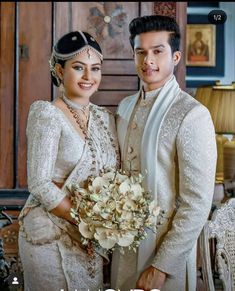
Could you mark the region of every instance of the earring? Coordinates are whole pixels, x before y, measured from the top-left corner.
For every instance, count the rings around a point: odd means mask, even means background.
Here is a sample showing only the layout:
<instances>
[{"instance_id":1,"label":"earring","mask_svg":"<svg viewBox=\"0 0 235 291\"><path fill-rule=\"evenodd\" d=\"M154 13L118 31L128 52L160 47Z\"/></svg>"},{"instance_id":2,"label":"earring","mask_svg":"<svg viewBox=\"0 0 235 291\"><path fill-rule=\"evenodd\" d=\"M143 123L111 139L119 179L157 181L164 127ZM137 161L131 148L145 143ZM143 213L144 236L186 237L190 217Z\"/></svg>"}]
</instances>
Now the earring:
<instances>
[{"instance_id":1,"label":"earring","mask_svg":"<svg viewBox=\"0 0 235 291\"><path fill-rule=\"evenodd\" d=\"M62 93L66 92L65 91L64 86L62 80L61 81L61 82L59 86L59 91Z\"/></svg>"}]
</instances>

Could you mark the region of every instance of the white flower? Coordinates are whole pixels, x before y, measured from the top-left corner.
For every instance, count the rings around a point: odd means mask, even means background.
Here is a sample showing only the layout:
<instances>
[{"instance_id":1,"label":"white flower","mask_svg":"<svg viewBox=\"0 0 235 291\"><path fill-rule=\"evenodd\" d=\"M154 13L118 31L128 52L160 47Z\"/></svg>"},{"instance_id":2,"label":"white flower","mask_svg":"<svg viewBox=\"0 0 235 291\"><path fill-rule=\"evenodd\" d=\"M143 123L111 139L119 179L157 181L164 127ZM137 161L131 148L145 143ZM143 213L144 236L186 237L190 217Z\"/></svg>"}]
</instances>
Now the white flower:
<instances>
[{"instance_id":1,"label":"white flower","mask_svg":"<svg viewBox=\"0 0 235 291\"><path fill-rule=\"evenodd\" d=\"M96 194L91 194L93 195L90 195L91 200L97 202L101 199L100 195Z\"/></svg>"},{"instance_id":2,"label":"white flower","mask_svg":"<svg viewBox=\"0 0 235 291\"><path fill-rule=\"evenodd\" d=\"M116 202L112 199L111 199L107 201L106 206L106 211L111 212L115 210L116 208Z\"/></svg>"},{"instance_id":3,"label":"white flower","mask_svg":"<svg viewBox=\"0 0 235 291\"><path fill-rule=\"evenodd\" d=\"M134 211L132 210L137 210L137 206L135 202L129 198L127 197L124 203L123 208L125 210Z\"/></svg>"},{"instance_id":4,"label":"white flower","mask_svg":"<svg viewBox=\"0 0 235 291\"><path fill-rule=\"evenodd\" d=\"M144 218L142 217L138 217L134 219L133 222L133 226L135 229L139 229L139 228L143 227L144 223Z\"/></svg>"},{"instance_id":5,"label":"white flower","mask_svg":"<svg viewBox=\"0 0 235 291\"><path fill-rule=\"evenodd\" d=\"M134 200L138 200L137 199L142 197L143 189L140 184L134 183L136 184L132 184L130 188L130 192L131 190L133 194L132 197Z\"/></svg>"},{"instance_id":6,"label":"white flower","mask_svg":"<svg viewBox=\"0 0 235 291\"><path fill-rule=\"evenodd\" d=\"M83 237L84 236L86 238L91 239L93 238L93 234L90 230L88 224L86 224L82 219L81 222L80 221L78 228L79 226L79 230Z\"/></svg>"},{"instance_id":7,"label":"white flower","mask_svg":"<svg viewBox=\"0 0 235 291\"><path fill-rule=\"evenodd\" d=\"M97 228L95 233L94 235L95 239L97 239L101 247L106 248L104 249L109 249L113 248L118 241L118 236L117 238L116 232L109 229L98 227L100 228Z\"/></svg>"},{"instance_id":8,"label":"white flower","mask_svg":"<svg viewBox=\"0 0 235 291\"><path fill-rule=\"evenodd\" d=\"M100 216L106 220L109 219L111 219L112 215L108 212L106 210L102 210L104 211L101 211Z\"/></svg>"},{"instance_id":9,"label":"white flower","mask_svg":"<svg viewBox=\"0 0 235 291\"><path fill-rule=\"evenodd\" d=\"M133 216L132 212L123 210L121 213L121 219L126 220L130 220L134 217Z\"/></svg>"},{"instance_id":10,"label":"white flower","mask_svg":"<svg viewBox=\"0 0 235 291\"><path fill-rule=\"evenodd\" d=\"M126 247L132 244L134 240L134 238L137 233L138 232L124 232L126 233L122 234L118 237L118 245L123 246L121 247Z\"/></svg>"},{"instance_id":11,"label":"white flower","mask_svg":"<svg viewBox=\"0 0 235 291\"><path fill-rule=\"evenodd\" d=\"M105 228L112 229L116 229L116 226L111 222L113 221L106 221L102 224Z\"/></svg>"},{"instance_id":12,"label":"white flower","mask_svg":"<svg viewBox=\"0 0 235 291\"><path fill-rule=\"evenodd\" d=\"M129 191L130 191L131 188L130 181L129 179L125 179L127 180L123 180L125 181L121 183L119 187L119 191L121 194L125 194Z\"/></svg>"},{"instance_id":13,"label":"white flower","mask_svg":"<svg viewBox=\"0 0 235 291\"><path fill-rule=\"evenodd\" d=\"M126 180L128 180L128 176L126 175L122 175L124 174L117 173L116 178L117 183L119 183L120 184Z\"/></svg>"},{"instance_id":14,"label":"white flower","mask_svg":"<svg viewBox=\"0 0 235 291\"><path fill-rule=\"evenodd\" d=\"M97 177L93 180L92 184L92 188L93 187L96 193L100 191L102 188L106 186L107 187L109 183L108 184L108 180L107 180L102 177Z\"/></svg>"},{"instance_id":15,"label":"white flower","mask_svg":"<svg viewBox=\"0 0 235 291\"><path fill-rule=\"evenodd\" d=\"M98 214L103 210L104 204L101 202L97 202L93 207L93 211Z\"/></svg>"},{"instance_id":16,"label":"white flower","mask_svg":"<svg viewBox=\"0 0 235 291\"><path fill-rule=\"evenodd\" d=\"M103 178L107 180L112 181L113 180L115 176L115 172L113 171L109 172L108 172L102 175Z\"/></svg>"}]
</instances>

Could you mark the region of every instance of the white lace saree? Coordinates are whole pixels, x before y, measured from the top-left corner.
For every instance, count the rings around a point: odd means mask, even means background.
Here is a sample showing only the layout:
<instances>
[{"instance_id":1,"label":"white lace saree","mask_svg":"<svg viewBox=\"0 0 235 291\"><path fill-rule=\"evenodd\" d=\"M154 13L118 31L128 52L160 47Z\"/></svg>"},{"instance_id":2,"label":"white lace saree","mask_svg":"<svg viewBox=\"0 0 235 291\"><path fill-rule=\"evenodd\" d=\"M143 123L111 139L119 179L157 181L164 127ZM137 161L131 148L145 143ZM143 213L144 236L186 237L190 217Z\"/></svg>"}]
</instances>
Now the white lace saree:
<instances>
[{"instance_id":1,"label":"white lace saree","mask_svg":"<svg viewBox=\"0 0 235 291\"><path fill-rule=\"evenodd\" d=\"M53 215L49 211L57 206L68 193L65 186L75 181L82 181L91 175L97 175L103 167L115 167L117 163L117 140L113 115L105 109L92 104L89 121L88 130L94 153L82 138L60 109L46 101L36 101L30 108L27 127L27 136L28 156L27 160L29 197L20 215L21 225L19 236L19 249L24 271L24 278L25 290L35 291L44 289L52 291L57 290L97 290L103 286L103 260L99 253L95 255L95 260L91 261L79 241L79 234L76 228L66 221ZM64 184L62 189L58 188L54 182ZM97 113L100 118L96 119Z\"/></svg>"}]
</instances>

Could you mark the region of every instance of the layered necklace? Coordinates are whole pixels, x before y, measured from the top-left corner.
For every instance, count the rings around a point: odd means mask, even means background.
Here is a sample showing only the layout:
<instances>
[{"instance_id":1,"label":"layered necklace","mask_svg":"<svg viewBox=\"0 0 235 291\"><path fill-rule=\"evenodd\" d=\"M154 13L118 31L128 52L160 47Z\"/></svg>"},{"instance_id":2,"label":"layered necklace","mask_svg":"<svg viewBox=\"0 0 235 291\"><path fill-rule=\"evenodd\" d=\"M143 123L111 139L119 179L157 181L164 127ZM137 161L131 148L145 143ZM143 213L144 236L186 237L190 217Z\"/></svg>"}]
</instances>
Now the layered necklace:
<instances>
[{"instance_id":1,"label":"layered necklace","mask_svg":"<svg viewBox=\"0 0 235 291\"><path fill-rule=\"evenodd\" d=\"M85 141L87 139L88 129L88 125L89 113L90 103L89 103L86 105L81 105L74 102L67 98L63 92L62 97L62 99L73 116L75 120L82 132L85 137ZM85 121L83 120L78 112L78 110L82 112L85 118Z\"/></svg>"},{"instance_id":2,"label":"layered necklace","mask_svg":"<svg viewBox=\"0 0 235 291\"><path fill-rule=\"evenodd\" d=\"M73 116L75 120L85 137L85 140L91 153L92 161L92 165L91 171L95 171L96 170L95 166L97 162L96 159L97 157L96 152L97 152L92 136L89 136L88 127L88 121L89 113L92 114L92 120L94 120L97 124L98 128L103 129L103 131L109 140L111 145L114 149L116 154L117 160L117 166L119 166L120 162L119 149L118 145L115 141L115 138L112 133L103 121L101 113L90 103L84 106L78 104L74 102L69 99L63 94L62 99ZM78 112L79 109L87 118L86 122L84 124L84 122L81 118L79 113ZM86 112L88 108L89 109L88 114L88 116L86 116ZM102 108L101 111L103 110Z\"/></svg>"},{"instance_id":3,"label":"layered necklace","mask_svg":"<svg viewBox=\"0 0 235 291\"><path fill-rule=\"evenodd\" d=\"M85 115L85 112L88 108L89 110L90 103L89 103L86 105L81 105L72 101L66 97L64 93L63 92L62 97L63 101L67 104L65 105L68 105L73 108L77 110L81 110Z\"/></svg>"}]
</instances>

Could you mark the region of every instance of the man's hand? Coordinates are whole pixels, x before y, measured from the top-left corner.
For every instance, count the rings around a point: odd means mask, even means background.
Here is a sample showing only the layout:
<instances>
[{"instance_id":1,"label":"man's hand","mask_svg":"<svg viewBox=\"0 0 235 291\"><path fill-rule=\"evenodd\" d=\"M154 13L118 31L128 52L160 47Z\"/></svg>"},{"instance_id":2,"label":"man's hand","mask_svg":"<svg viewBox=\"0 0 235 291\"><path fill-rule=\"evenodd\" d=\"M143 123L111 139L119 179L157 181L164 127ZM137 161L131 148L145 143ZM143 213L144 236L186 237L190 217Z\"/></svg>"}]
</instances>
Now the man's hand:
<instances>
[{"instance_id":1,"label":"man's hand","mask_svg":"<svg viewBox=\"0 0 235 291\"><path fill-rule=\"evenodd\" d=\"M166 277L166 273L162 272L156 268L152 266L151 266L146 269L146 270L142 272L137 282L136 287L138 289L142 289L146 291L150 291L152 289L160 289L163 287Z\"/></svg>"}]
</instances>

